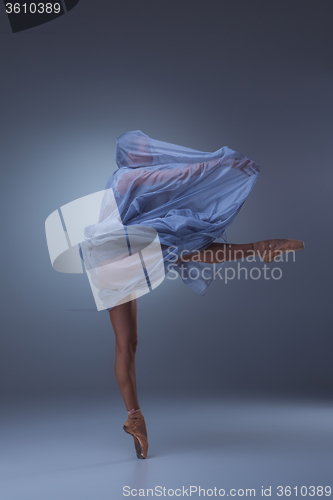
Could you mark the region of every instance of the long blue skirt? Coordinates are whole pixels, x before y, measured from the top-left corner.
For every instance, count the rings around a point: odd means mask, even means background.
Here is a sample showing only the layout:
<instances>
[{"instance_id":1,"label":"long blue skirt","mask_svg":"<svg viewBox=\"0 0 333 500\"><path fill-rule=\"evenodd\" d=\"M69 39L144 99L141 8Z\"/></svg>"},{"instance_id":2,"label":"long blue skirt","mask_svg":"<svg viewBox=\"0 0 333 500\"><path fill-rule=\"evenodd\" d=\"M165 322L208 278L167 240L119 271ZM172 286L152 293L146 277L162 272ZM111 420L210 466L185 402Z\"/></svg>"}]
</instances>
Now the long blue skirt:
<instances>
[{"instance_id":1,"label":"long blue skirt","mask_svg":"<svg viewBox=\"0 0 333 500\"><path fill-rule=\"evenodd\" d=\"M139 130L125 132L117 140L115 157L118 168L108 180L106 188L113 188L122 222L125 226L140 225L152 227L157 231L162 248L166 274L171 270L178 272L183 265L180 275L183 281L197 293L203 295L212 280L213 270L203 263L193 262L174 264L179 255L205 249L214 241L227 242L226 230L244 203L256 182L260 168L255 162L226 146L214 152L203 152L189 148L153 139Z\"/></svg>"}]
</instances>

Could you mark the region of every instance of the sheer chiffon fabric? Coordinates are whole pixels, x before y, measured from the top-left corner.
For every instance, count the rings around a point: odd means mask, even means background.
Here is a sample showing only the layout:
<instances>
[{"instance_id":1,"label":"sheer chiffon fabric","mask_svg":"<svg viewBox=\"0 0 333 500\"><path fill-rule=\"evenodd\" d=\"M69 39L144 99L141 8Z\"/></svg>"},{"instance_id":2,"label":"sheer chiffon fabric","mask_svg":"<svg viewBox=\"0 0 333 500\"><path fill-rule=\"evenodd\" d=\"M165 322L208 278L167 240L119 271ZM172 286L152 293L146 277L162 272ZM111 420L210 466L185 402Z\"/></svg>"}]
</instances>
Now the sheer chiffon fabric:
<instances>
[{"instance_id":1,"label":"sheer chiffon fabric","mask_svg":"<svg viewBox=\"0 0 333 500\"><path fill-rule=\"evenodd\" d=\"M203 263L191 262L175 264L181 253L189 253L207 248L214 241L227 242L226 230L236 216L256 182L260 169L254 161L226 146L222 147L214 152L205 152L151 138L139 130L125 132L117 139L115 157L118 168L109 178L105 190L112 188L122 225L128 228L132 225L153 228L158 234L162 250L161 256L166 274L169 272L178 273L185 284L192 288L198 294L203 295L213 278L213 267ZM114 215L101 207L100 220L95 226L89 226L85 234L86 241L93 245L101 238L107 240L114 230Z\"/></svg>"}]
</instances>

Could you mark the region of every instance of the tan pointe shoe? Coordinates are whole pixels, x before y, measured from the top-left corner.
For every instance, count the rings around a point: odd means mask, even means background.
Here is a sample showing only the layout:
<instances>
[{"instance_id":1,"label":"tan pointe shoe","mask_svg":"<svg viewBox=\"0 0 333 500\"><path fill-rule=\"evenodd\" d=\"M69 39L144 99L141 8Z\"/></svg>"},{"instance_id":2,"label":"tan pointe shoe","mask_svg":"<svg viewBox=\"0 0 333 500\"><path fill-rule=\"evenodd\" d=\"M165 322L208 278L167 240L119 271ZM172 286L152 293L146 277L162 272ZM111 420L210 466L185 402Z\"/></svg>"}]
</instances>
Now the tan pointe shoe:
<instances>
[{"instance_id":1,"label":"tan pointe shoe","mask_svg":"<svg viewBox=\"0 0 333 500\"><path fill-rule=\"evenodd\" d=\"M144 417L141 412L141 410L138 410L129 415L127 420L123 426L123 430L127 433L133 436L137 457L144 460L147 456L148 448L148 443L146 426Z\"/></svg>"},{"instance_id":2,"label":"tan pointe shoe","mask_svg":"<svg viewBox=\"0 0 333 500\"><path fill-rule=\"evenodd\" d=\"M270 263L274 261L279 254L286 252L302 250L304 247L304 242L300 240L284 239L274 239L270 240L264 240L254 243L254 248L255 254L263 258L264 262Z\"/></svg>"}]
</instances>

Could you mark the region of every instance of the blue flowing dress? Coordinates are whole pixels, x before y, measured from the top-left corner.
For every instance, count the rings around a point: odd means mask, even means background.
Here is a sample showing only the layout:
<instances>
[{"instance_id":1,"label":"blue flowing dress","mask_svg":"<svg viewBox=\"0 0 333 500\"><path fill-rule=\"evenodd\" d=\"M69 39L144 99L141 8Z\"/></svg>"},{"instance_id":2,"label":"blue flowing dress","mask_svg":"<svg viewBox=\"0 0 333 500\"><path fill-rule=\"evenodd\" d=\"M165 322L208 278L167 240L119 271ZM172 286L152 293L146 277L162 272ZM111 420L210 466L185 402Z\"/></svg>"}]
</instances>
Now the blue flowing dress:
<instances>
[{"instance_id":1,"label":"blue flowing dress","mask_svg":"<svg viewBox=\"0 0 333 500\"><path fill-rule=\"evenodd\" d=\"M214 152L205 152L182 146L153 139L139 130L124 133L117 138L115 157L118 168L109 178L105 189L112 188L122 222L125 227L140 225L153 228L158 233L166 274L172 270L178 272L183 282L200 295L204 295L213 278L213 268L201 262L183 262L176 264L181 252L191 253L207 248L215 241L227 243L226 230L241 208L256 182L260 169L257 164L242 154L224 146ZM107 237L107 224L103 229L103 238Z\"/></svg>"}]
</instances>

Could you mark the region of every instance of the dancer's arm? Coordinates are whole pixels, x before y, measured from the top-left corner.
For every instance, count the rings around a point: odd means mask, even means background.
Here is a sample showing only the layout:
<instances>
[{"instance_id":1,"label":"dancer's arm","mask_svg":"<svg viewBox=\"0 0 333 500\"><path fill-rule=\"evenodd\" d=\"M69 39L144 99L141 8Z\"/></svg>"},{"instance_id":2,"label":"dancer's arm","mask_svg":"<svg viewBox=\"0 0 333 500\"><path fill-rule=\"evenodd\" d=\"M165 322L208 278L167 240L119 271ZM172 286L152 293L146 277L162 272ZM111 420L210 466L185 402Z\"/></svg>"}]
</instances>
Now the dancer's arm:
<instances>
[{"instance_id":1,"label":"dancer's arm","mask_svg":"<svg viewBox=\"0 0 333 500\"><path fill-rule=\"evenodd\" d=\"M217 166L217 164L221 162L221 159L217 159L209 162L195 163L184 166L175 167L153 170L149 167L138 167L129 171L124 173L118 183L117 189L121 194L125 194L133 182L141 184L145 183L146 184L152 186L157 183L162 183L176 178L179 179L185 179L188 177L195 177L199 176L206 166L206 169L210 169ZM137 174L139 170L140 175Z\"/></svg>"}]
</instances>

